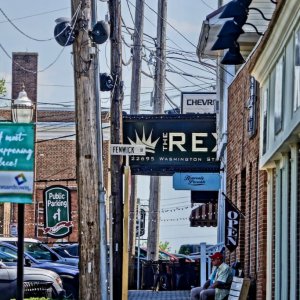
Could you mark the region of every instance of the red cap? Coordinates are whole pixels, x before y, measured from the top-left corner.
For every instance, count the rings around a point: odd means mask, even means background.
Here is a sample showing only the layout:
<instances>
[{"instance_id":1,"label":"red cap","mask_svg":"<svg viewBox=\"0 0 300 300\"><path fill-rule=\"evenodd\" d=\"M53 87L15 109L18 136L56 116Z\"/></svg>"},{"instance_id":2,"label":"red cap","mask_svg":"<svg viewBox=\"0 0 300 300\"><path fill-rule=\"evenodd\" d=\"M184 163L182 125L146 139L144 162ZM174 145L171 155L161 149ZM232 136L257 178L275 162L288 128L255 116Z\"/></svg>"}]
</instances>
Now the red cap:
<instances>
[{"instance_id":1,"label":"red cap","mask_svg":"<svg viewBox=\"0 0 300 300\"><path fill-rule=\"evenodd\" d=\"M223 259L223 256L221 252L217 252L213 254L214 255L208 256L212 259Z\"/></svg>"}]
</instances>

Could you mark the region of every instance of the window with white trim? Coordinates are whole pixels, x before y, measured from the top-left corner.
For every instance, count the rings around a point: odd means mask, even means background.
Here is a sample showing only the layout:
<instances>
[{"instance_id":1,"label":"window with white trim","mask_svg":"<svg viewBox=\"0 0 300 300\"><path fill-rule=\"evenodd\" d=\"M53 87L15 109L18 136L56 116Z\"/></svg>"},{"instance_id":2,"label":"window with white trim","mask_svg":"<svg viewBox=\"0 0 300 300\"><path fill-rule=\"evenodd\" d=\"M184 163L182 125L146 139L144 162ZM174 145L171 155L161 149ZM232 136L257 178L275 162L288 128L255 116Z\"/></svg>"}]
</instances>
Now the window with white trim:
<instances>
[{"instance_id":1,"label":"window with white trim","mask_svg":"<svg viewBox=\"0 0 300 300\"><path fill-rule=\"evenodd\" d=\"M294 60L294 95L293 110L296 111L300 105L300 29L295 32L295 37Z\"/></svg>"},{"instance_id":2,"label":"window with white trim","mask_svg":"<svg viewBox=\"0 0 300 300\"><path fill-rule=\"evenodd\" d=\"M282 55L278 61L275 68L275 84L274 105L274 117L275 133L277 133L282 129L283 109L283 80L284 59Z\"/></svg>"}]
</instances>

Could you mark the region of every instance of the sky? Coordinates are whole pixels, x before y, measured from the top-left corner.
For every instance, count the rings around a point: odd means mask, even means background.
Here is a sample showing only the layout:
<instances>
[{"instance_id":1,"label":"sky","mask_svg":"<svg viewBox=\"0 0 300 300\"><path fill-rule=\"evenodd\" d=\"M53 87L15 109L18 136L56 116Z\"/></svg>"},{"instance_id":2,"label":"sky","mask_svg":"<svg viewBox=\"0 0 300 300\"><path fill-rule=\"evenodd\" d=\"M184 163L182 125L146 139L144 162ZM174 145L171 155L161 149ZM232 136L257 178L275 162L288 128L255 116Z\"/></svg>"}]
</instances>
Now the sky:
<instances>
[{"instance_id":1,"label":"sky","mask_svg":"<svg viewBox=\"0 0 300 300\"><path fill-rule=\"evenodd\" d=\"M6 80L7 98L11 98L11 73L12 65L11 56L13 52L38 52L38 106L74 108L74 90L72 46L62 48L55 40L53 34L56 19L60 17L71 17L71 0L54 1L36 0L0 0L0 77ZM196 50L202 23L207 15L217 8L217 0L168 0L167 39L168 58L166 92L175 104L180 107L180 91L213 91L215 84L215 73L211 70L205 69L197 63ZM216 243L216 228L190 228L188 219L191 210L190 191L175 191L172 187L172 177L162 177L161 216L160 240L170 242L172 252L178 251L180 244L205 242L210 243ZM157 16L155 12L157 8L157 0L146 0L145 11L144 31L148 36L156 37L156 30ZM152 109L150 102L153 89L153 79L142 75L141 113L150 113ZM99 45L100 73L110 73L109 62L110 45L108 40L105 44ZM122 16L127 27L132 28L133 24L135 0L122 0ZM152 38L145 38L145 57L147 61L143 65L143 71L153 75L154 69L151 57L154 49ZM129 109L131 66L123 67L124 93L124 110ZM149 190L142 187L149 185L149 177L139 175L138 196L145 205L149 196ZM123 48L123 59L126 63L130 57L130 46L132 42L130 34L124 29L123 34L125 42ZM98 20L104 20L108 12L107 3L98 0ZM103 111L109 109L109 92L104 92L100 94ZM8 101L0 100L0 106L10 105ZM171 109L174 105L167 102L165 109Z\"/></svg>"}]
</instances>

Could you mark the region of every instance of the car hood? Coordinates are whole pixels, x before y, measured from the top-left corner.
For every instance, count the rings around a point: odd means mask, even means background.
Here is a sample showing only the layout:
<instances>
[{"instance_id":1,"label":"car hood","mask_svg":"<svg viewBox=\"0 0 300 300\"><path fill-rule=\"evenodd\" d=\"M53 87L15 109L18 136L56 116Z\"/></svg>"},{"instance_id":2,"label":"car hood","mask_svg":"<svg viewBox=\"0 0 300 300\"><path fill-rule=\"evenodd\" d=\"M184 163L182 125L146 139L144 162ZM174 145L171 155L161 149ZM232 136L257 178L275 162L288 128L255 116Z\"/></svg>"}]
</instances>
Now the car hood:
<instances>
[{"instance_id":1,"label":"car hood","mask_svg":"<svg viewBox=\"0 0 300 300\"><path fill-rule=\"evenodd\" d=\"M58 275L53 271L44 269L28 267L24 267L24 280L31 280L40 276L47 277L49 277L49 281L54 281L55 279ZM17 267L9 266L10 267L5 267L9 273L12 280L16 280L17 278Z\"/></svg>"},{"instance_id":2,"label":"car hood","mask_svg":"<svg viewBox=\"0 0 300 300\"><path fill-rule=\"evenodd\" d=\"M31 266L33 266L36 268L43 268L49 270L51 270L59 274L63 274L76 275L80 272L79 271L78 267L73 266L69 265L62 264L49 262L40 262L35 264Z\"/></svg>"}]
</instances>

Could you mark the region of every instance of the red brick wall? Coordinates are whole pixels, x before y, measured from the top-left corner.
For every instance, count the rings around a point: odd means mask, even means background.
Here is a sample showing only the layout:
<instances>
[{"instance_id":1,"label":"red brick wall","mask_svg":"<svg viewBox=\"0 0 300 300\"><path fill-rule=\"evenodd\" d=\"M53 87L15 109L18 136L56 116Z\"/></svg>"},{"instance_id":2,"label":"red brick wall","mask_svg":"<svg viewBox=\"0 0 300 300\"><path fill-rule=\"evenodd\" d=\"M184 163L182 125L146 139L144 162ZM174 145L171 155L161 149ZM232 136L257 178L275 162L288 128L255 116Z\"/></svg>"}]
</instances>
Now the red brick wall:
<instances>
[{"instance_id":1,"label":"red brick wall","mask_svg":"<svg viewBox=\"0 0 300 300\"><path fill-rule=\"evenodd\" d=\"M266 172L258 170L259 144L259 129L256 134L250 139L247 131L247 127L249 112L247 108L247 103L249 96L250 77L248 64L247 63L237 76L229 88L228 93L228 135L227 158L227 189L229 192L229 196L246 217L241 223L239 245L235 252L230 255L231 262L238 260L243 263L246 276L256 281L257 289L256 295L257 299L264 300L265 296L266 244L266 232L267 228L266 221L266 205L267 201L266 194L266 185L267 181ZM259 124L259 97L257 98L256 108L257 124ZM233 181L233 187L230 185Z\"/></svg>"},{"instance_id":2,"label":"red brick wall","mask_svg":"<svg viewBox=\"0 0 300 300\"><path fill-rule=\"evenodd\" d=\"M36 172L35 203L30 205L25 205L25 237L38 237L39 239L51 242L43 233L41 229L44 221L44 215L42 211L43 205L43 192L46 187L53 185L60 185L67 186L71 191L71 207L72 219L74 222L74 226L72 234L65 238L71 241L78 241L78 207L76 177L76 142L67 140L51 140L53 141L40 142L36 143L35 161L36 163ZM37 72L38 57L37 53L24 53L13 53L12 76L12 98L16 99L24 84L28 96L33 102L37 102ZM36 118L38 122L75 122L75 111L38 111ZM104 183L106 190L108 190L108 148L109 144L107 141L103 143ZM0 117L11 122L11 110L0 110ZM17 223L17 205L12 205L11 210L11 222ZM102 113L102 122L109 122L109 113ZM3 208L0 204L0 223L3 219ZM40 213L37 209L40 208ZM33 72L25 71L29 70Z\"/></svg>"}]
</instances>

